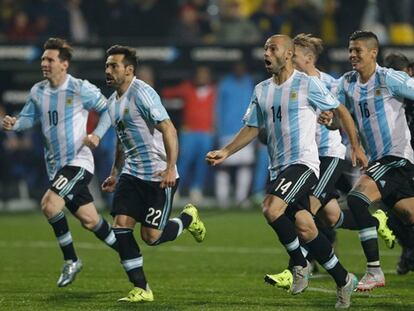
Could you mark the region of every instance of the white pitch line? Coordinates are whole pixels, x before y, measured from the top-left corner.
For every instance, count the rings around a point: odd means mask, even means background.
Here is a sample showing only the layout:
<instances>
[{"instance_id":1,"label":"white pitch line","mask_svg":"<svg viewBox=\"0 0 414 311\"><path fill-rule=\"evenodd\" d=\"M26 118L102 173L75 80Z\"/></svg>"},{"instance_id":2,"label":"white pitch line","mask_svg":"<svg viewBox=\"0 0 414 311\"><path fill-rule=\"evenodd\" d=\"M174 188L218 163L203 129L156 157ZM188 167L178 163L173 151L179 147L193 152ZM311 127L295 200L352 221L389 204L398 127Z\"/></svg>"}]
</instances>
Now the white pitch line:
<instances>
[{"instance_id":1,"label":"white pitch line","mask_svg":"<svg viewBox=\"0 0 414 311\"><path fill-rule=\"evenodd\" d=\"M261 248L249 247L238 247L216 246L174 246L164 245L166 246L157 247L155 250L165 252L175 252L190 253L195 251L206 253L223 253L227 254L231 253L242 254L286 254L286 250L279 248L271 248L265 247ZM0 248L54 248L58 246L58 242L40 240L36 241L21 241L23 240L10 241L0 240ZM75 247L83 249L94 249L92 250L106 249L107 247L104 243L78 242L75 241ZM392 251L382 251L380 256L389 257L398 257L399 253ZM340 252L348 255L359 256L363 256L362 251L354 251ZM147 246L143 243L140 244L145 248L152 248L154 247Z\"/></svg>"},{"instance_id":2,"label":"white pitch line","mask_svg":"<svg viewBox=\"0 0 414 311\"><path fill-rule=\"evenodd\" d=\"M367 293L357 292L352 295L354 296L361 296L378 298L382 298L393 297L390 295L383 295L373 294L369 292ZM336 290L325 289L323 288L309 287L305 290L310 291L323 293L332 294L336 294Z\"/></svg>"}]
</instances>

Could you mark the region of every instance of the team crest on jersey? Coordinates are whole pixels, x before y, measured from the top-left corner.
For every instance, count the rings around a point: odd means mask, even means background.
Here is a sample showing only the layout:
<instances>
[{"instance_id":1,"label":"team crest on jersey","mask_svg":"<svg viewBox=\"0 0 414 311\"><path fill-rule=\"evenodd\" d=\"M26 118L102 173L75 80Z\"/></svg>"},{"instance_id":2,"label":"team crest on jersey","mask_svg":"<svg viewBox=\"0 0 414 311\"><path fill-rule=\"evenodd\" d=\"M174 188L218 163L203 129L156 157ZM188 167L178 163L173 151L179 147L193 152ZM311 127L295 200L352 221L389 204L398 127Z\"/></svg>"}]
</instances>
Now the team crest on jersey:
<instances>
[{"instance_id":1,"label":"team crest on jersey","mask_svg":"<svg viewBox=\"0 0 414 311\"><path fill-rule=\"evenodd\" d=\"M129 113L129 108L127 107L126 106L123 112L124 112L124 116L125 115Z\"/></svg>"},{"instance_id":2,"label":"team crest on jersey","mask_svg":"<svg viewBox=\"0 0 414 311\"><path fill-rule=\"evenodd\" d=\"M381 96L382 94L380 87L379 89L378 87L375 91L375 96Z\"/></svg>"},{"instance_id":3,"label":"team crest on jersey","mask_svg":"<svg viewBox=\"0 0 414 311\"><path fill-rule=\"evenodd\" d=\"M292 91L290 95L290 97L292 100L296 100L297 98L297 92L293 91Z\"/></svg>"},{"instance_id":4,"label":"team crest on jersey","mask_svg":"<svg viewBox=\"0 0 414 311\"><path fill-rule=\"evenodd\" d=\"M67 98L66 101L66 105L67 105L69 106L73 104L73 98Z\"/></svg>"}]
</instances>

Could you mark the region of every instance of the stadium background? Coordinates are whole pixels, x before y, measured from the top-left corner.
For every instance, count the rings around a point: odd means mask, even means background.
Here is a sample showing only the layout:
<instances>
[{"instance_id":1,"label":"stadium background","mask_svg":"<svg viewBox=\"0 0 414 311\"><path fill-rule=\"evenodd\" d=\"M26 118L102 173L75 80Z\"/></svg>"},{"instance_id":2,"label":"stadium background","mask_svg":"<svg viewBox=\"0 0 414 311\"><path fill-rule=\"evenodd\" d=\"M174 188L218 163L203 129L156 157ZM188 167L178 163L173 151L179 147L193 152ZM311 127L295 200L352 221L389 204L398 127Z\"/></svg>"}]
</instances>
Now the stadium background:
<instances>
[{"instance_id":1,"label":"stadium background","mask_svg":"<svg viewBox=\"0 0 414 311\"><path fill-rule=\"evenodd\" d=\"M104 74L105 50L113 44L125 44L136 47L142 66L153 72L155 90L162 94L164 88L192 78L195 67L206 64L211 70L215 88L231 69L234 63L241 62L245 64L249 74L255 83L267 77L262 60L264 40L271 34L280 33L295 35L300 32L311 33L323 38L326 48L319 61L319 68L337 77L349 69L346 45L349 34L356 29L365 28L376 32L382 44L380 63L384 54L397 50L414 60L414 49L410 46L414 41L412 24L414 5L410 0L399 1L397 6L393 1L381 0L181 0L174 1L143 0L65 0L1 0L0 5L0 115L17 113L22 107L31 85L42 79L38 63L42 52L42 44L47 37L56 36L65 38L74 44L75 52L70 71L74 76L89 80L100 88L107 97L112 92L105 87ZM39 130L35 129L21 134L0 132L0 210L35 208L47 184L44 168ZM96 152L97 170L96 174L101 181L109 171L113 135L109 134L104 147ZM179 131L181 128L183 101L178 99L162 99ZM203 191L207 200L198 200L200 204L214 205L214 171L210 169ZM99 205L109 205L109 199L101 201L99 191L95 190ZM186 196L190 187L183 186L181 193ZM251 164L251 170L255 173L255 165ZM242 203L232 200L230 204ZM258 190L251 189L251 194Z\"/></svg>"},{"instance_id":2,"label":"stadium background","mask_svg":"<svg viewBox=\"0 0 414 311\"><path fill-rule=\"evenodd\" d=\"M153 70L155 88L161 94L164 88L191 78L196 65L207 65L212 71L215 84L219 84L236 62L244 62L252 79L257 82L267 77L262 60L264 40L271 34L282 33L293 35L303 32L323 37L326 48L319 61L319 68L337 77L350 68L347 58L347 40L350 33L358 28L377 32L382 45L379 63L390 51L400 51L414 61L413 35L414 1L406 0L113 0L0 0L0 120L4 114L15 114L22 108L30 87L42 78L39 67L43 41L50 36L64 37L74 44L75 52L70 71L74 76L88 80L100 87L105 95L110 95L104 80L105 49L117 43L136 47L142 65ZM266 224L257 205L250 201L242 206L251 208L216 209L214 171L209 171L202 202L202 215L208 230L206 242L197 246L186 234L179 241L157 248L141 246L145 259L145 268L156 297L155 304L145 306L145 310L325 310L332 308L335 301L335 291L333 281L324 273L315 275L307 292L297 298L263 284L263 274L285 270L287 255ZM55 286L61 263L59 251L50 229L39 211L39 200L47 186L41 138L38 128L19 134L0 131L0 310L135 310L136 306L117 305L115 301L130 289L119 263L119 258L69 217L70 227L85 268L73 285L63 291ZM394 271L401 249L387 250L380 240L382 266L387 277L387 287L368 294L355 294L353 305L354 310L414 310L412 273L399 277ZM339 231L337 250L343 264L360 277L365 271L362 250L355 232ZM97 166L97 175L106 177L111 161L113 136L107 135L107 148L97 150L96 161L107 160ZM181 131L183 102L176 100L163 100L177 128ZM105 211L111 198L100 198L98 183L95 179L93 185L99 207ZM187 191L183 188L182 197L175 202L178 208L187 200Z\"/></svg>"}]
</instances>

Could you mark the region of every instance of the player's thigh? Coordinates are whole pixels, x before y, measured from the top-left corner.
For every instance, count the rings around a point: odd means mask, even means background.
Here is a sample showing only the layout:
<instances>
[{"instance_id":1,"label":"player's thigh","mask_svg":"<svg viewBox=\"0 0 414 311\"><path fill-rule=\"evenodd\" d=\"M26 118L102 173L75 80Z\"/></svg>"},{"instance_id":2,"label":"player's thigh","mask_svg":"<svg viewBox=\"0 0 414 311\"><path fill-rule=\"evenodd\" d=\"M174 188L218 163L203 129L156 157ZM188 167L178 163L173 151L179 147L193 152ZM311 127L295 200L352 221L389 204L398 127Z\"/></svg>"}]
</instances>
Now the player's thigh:
<instances>
[{"instance_id":1,"label":"player's thigh","mask_svg":"<svg viewBox=\"0 0 414 311\"><path fill-rule=\"evenodd\" d=\"M287 207L287 203L280 198L272 194L267 194L264 200L262 205L263 213L268 222L271 223L285 213L285 211Z\"/></svg>"},{"instance_id":2,"label":"player's thigh","mask_svg":"<svg viewBox=\"0 0 414 311\"><path fill-rule=\"evenodd\" d=\"M414 197L408 197L410 198L406 198L402 199L395 203L394 208L402 220L407 224L414 224Z\"/></svg>"},{"instance_id":3,"label":"player's thigh","mask_svg":"<svg viewBox=\"0 0 414 311\"><path fill-rule=\"evenodd\" d=\"M325 208L320 209L318 213L317 212L317 217L321 219L326 226L332 227L337 223L339 218L340 218L341 210L339 205L336 199L332 199L323 207Z\"/></svg>"}]
</instances>

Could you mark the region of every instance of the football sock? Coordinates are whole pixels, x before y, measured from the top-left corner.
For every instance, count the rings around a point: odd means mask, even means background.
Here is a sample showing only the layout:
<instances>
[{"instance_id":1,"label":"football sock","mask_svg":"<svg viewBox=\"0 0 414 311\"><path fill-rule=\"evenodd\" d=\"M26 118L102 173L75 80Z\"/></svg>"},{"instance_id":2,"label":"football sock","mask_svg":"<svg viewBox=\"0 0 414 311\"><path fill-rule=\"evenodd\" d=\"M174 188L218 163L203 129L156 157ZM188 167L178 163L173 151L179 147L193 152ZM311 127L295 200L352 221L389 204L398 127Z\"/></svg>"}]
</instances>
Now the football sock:
<instances>
[{"instance_id":1,"label":"football sock","mask_svg":"<svg viewBox=\"0 0 414 311\"><path fill-rule=\"evenodd\" d=\"M310 251L315 257L318 263L325 268L328 273L333 277L338 287L341 287L345 285L348 272L344 268L340 263L334 252L334 251L328 239L324 235L319 233L316 238L306 243Z\"/></svg>"},{"instance_id":2,"label":"football sock","mask_svg":"<svg viewBox=\"0 0 414 311\"><path fill-rule=\"evenodd\" d=\"M335 229L339 228L353 230L358 230L358 227L351 210L347 209L348 210L341 210L341 213L339 218L337 222L334 226L333 228Z\"/></svg>"},{"instance_id":3,"label":"football sock","mask_svg":"<svg viewBox=\"0 0 414 311\"><path fill-rule=\"evenodd\" d=\"M168 241L172 241L176 239L178 236L182 234L184 228L187 228L189 224L188 220L186 218L186 227L184 227L184 223L182 219L182 216L188 216L192 221L192 217L186 214L183 214L178 217L169 220L166 225L159 239L150 245L158 245Z\"/></svg>"},{"instance_id":4,"label":"football sock","mask_svg":"<svg viewBox=\"0 0 414 311\"><path fill-rule=\"evenodd\" d=\"M118 244L113 231L106 220L101 217L99 222L92 230L97 238L99 239L116 251L118 251Z\"/></svg>"},{"instance_id":5,"label":"football sock","mask_svg":"<svg viewBox=\"0 0 414 311\"><path fill-rule=\"evenodd\" d=\"M299 266L306 267L307 263L305 258L302 253L300 246L299 240L295 230L295 227L291 221L287 216L283 214L273 222L269 224L276 233L280 241L286 249L289 255L293 262L293 266Z\"/></svg>"},{"instance_id":6,"label":"football sock","mask_svg":"<svg viewBox=\"0 0 414 311\"><path fill-rule=\"evenodd\" d=\"M143 257L140 252L140 249L133 235L133 230L128 228L115 228L113 229L116 239L118 242L119 251L118 251L123 267L126 272L131 283L133 283L135 287L146 289L147 287L147 283L143 269Z\"/></svg>"},{"instance_id":7,"label":"football sock","mask_svg":"<svg viewBox=\"0 0 414 311\"><path fill-rule=\"evenodd\" d=\"M64 260L71 260L75 262L78 259L76 255L71 234L69 230L67 220L62 210L59 213L48 219L48 221L52 227L61 249L63 253Z\"/></svg>"},{"instance_id":8,"label":"football sock","mask_svg":"<svg viewBox=\"0 0 414 311\"><path fill-rule=\"evenodd\" d=\"M347 201L348 205L352 212L358 227L359 231L359 238L367 260L367 262L372 262L379 261L379 253L377 231L378 223L377 219L372 216L369 212L368 208L371 202L366 196L359 192L351 191L348 195Z\"/></svg>"}]
</instances>

